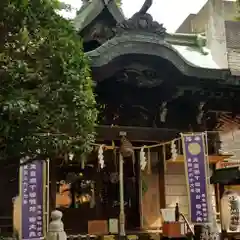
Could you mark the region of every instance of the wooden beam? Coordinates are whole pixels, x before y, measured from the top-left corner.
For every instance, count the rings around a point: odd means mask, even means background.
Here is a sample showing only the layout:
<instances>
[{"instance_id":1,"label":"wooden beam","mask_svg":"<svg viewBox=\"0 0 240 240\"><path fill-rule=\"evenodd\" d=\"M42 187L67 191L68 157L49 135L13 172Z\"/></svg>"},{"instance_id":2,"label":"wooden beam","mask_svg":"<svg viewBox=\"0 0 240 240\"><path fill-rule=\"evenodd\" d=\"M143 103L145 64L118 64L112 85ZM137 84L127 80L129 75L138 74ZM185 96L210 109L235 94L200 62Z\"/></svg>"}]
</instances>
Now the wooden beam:
<instances>
[{"instance_id":1,"label":"wooden beam","mask_svg":"<svg viewBox=\"0 0 240 240\"><path fill-rule=\"evenodd\" d=\"M220 161L220 162L231 157L233 155L210 155L208 156L209 160L209 163L214 164L215 164ZM177 159L175 160L170 159L166 162L171 163L184 163L184 156L182 155L178 155Z\"/></svg>"},{"instance_id":2,"label":"wooden beam","mask_svg":"<svg viewBox=\"0 0 240 240\"><path fill-rule=\"evenodd\" d=\"M103 125L105 126L100 126L96 127L97 136L96 137L97 141L105 141L120 140L119 132L126 132L127 136L127 138L131 141L155 142L168 141L177 137L179 137L179 131L175 129L157 128L136 127L114 126L109 126Z\"/></svg>"}]
</instances>

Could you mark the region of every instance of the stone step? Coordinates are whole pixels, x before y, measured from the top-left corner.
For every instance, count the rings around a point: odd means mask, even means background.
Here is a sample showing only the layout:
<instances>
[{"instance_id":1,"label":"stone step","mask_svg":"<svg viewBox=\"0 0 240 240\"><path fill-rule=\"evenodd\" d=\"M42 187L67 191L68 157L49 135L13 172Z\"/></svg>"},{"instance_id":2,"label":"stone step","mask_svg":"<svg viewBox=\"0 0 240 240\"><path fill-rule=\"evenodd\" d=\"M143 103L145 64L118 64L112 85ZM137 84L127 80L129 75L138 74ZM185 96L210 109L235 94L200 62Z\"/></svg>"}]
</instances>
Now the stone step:
<instances>
[{"instance_id":1,"label":"stone step","mask_svg":"<svg viewBox=\"0 0 240 240\"><path fill-rule=\"evenodd\" d=\"M118 235L104 235L100 236L94 235L68 235L68 240L96 240L118 240L120 239ZM152 234L144 233L140 233L138 234L130 235L126 235L125 239L128 240L160 240L164 239L165 240L170 239L170 238L164 237L163 238L162 234ZM191 239L187 237L181 237L179 238L171 238L172 239L170 240L185 239Z\"/></svg>"}]
</instances>

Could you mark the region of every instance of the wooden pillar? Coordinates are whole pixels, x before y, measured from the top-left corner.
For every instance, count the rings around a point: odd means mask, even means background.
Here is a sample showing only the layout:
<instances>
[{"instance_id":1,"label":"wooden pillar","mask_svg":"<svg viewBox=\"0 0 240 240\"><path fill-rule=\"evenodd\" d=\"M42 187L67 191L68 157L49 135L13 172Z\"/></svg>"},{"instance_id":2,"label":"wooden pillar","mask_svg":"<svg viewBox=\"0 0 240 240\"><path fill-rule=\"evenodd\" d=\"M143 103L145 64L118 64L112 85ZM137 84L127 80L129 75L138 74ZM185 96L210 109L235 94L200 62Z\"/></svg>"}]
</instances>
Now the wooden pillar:
<instances>
[{"instance_id":1,"label":"wooden pillar","mask_svg":"<svg viewBox=\"0 0 240 240\"><path fill-rule=\"evenodd\" d=\"M120 152L119 157L119 201L120 205L119 220L119 234L120 238L124 238L126 234L125 229L125 216L124 199L124 160L122 155Z\"/></svg>"},{"instance_id":2,"label":"wooden pillar","mask_svg":"<svg viewBox=\"0 0 240 240\"><path fill-rule=\"evenodd\" d=\"M166 204L165 187L165 165L163 157L160 153L158 153L159 165L159 185L160 199L159 197L160 203L160 208L159 210L163 208L166 208Z\"/></svg>"},{"instance_id":3,"label":"wooden pillar","mask_svg":"<svg viewBox=\"0 0 240 240\"><path fill-rule=\"evenodd\" d=\"M138 182L139 180L139 195L138 193L139 199L139 208L140 224L140 229L143 229L144 228L143 215L143 208L142 206L143 202L142 189L143 191L142 187L143 189L142 182L142 172L139 164L138 174L139 174Z\"/></svg>"},{"instance_id":4,"label":"wooden pillar","mask_svg":"<svg viewBox=\"0 0 240 240\"><path fill-rule=\"evenodd\" d=\"M49 168L50 179L49 190L49 206L50 204L49 213L51 213L54 209L55 211L56 205L56 192L57 188L56 167L56 159L50 159Z\"/></svg>"},{"instance_id":5,"label":"wooden pillar","mask_svg":"<svg viewBox=\"0 0 240 240\"><path fill-rule=\"evenodd\" d=\"M218 184L214 184L215 196L216 208L216 212L219 213L220 213L220 215L216 215L216 216L218 220L218 216L222 227L221 212L221 198L220 189L220 185ZM216 169L216 164L214 164L213 169L213 175Z\"/></svg>"}]
</instances>

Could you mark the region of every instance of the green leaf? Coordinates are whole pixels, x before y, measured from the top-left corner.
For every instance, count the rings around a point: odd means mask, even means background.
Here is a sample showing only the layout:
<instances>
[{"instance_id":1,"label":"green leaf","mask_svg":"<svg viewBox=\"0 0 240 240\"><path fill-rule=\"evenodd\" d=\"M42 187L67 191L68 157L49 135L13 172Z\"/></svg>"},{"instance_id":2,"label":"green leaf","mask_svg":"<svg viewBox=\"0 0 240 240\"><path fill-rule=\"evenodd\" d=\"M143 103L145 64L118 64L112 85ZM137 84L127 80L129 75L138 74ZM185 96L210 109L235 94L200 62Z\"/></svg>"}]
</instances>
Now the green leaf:
<instances>
[{"instance_id":1,"label":"green leaf","mask_svg":"<svg viewBox=\"0 0 240 240\"><path fill-rule=\"evenodd\" d=\"M0 129L1 143L0 154L0 160L16 158L17 163L22 155L34 156L40 153L51 158L64 152L75 151L76 155L91 150L91 144L94 140L94 128L96 124L97 114L96 104L93 92L93 85L87 59L82 50L82 43L69 20L64 19L55 12L62 4L54 0L45 0L25 1L12 0L3 2L0 17L0 72L1 76L0 97Z\"/></svg>"}]
</instances>

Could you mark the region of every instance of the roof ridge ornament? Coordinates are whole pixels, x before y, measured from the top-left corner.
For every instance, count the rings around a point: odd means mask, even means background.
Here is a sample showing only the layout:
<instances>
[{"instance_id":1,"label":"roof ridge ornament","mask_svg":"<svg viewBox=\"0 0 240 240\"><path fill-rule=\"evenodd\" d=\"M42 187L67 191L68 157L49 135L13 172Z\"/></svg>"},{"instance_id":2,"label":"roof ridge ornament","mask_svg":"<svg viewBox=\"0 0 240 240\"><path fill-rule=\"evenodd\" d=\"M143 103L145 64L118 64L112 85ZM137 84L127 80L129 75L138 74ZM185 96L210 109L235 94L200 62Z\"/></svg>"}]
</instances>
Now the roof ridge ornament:
<instances>
[{"instance_id":1,"label":"roof ridge ornament","mask_svg":"<svg viewBox=\"0 0 240 240\"><path fill-rule=\"evenodd\" d=\"M166 36L166 30L163 26L163 24L159 24L158 22L154 21L151 15L147 13L147 12L152 5L153 1L154 0L145 0L144 4L143 5L140 10L136 13L129 19L125 20L117 25L115 30L117 35L123 34L123 33L132 31L136 32L140 32L156 34L162 37Z\"/></svg>"},{"instance_id":2,"label":"roof ridge ornament","mask_svg":"<svg viewBox=\"0 0 240 240\"><path fill-rule=\"evenodd\" d=\"M145 0L144 4L143 5L139 11L139 13L143 15L147 13L148 9L149 10L153 3L153 0Z\"/></svg>"}]
</instances>

